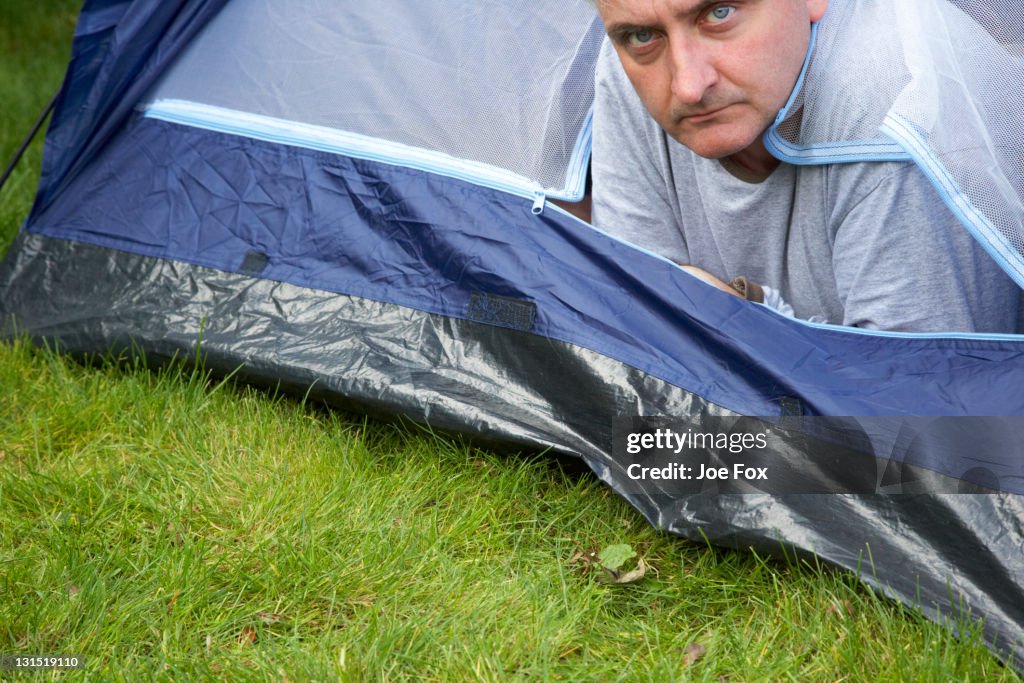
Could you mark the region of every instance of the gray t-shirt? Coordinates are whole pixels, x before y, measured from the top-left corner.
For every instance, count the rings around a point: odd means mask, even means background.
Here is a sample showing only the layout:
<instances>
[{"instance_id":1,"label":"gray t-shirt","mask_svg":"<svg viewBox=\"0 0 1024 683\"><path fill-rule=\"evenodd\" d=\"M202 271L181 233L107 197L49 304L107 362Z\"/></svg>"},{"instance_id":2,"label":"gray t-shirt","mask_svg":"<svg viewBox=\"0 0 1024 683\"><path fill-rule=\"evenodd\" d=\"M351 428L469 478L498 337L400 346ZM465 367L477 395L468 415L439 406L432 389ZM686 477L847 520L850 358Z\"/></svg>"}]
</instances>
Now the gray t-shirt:
<instances>
[{"instance_id":1,"label":"gray t-shirt","mask_svg":"<svg viewBox=\"0 0 1024 683\"><path fill-rule=\"evenodd\" d=\"M801 166L783 163L761 183L749 183L730 174L719 161L704 159L665 134L647 112L625 74L613 48L606 39L598 64L593 139L593 222L598 228L681 263L695 264L727 282L740 275L778 290L799 318L867 328L919 332L1017 332L1021 290L986 253L945 206L919 169L911 163L888 162Z\"/></svg>"}]
</instances>

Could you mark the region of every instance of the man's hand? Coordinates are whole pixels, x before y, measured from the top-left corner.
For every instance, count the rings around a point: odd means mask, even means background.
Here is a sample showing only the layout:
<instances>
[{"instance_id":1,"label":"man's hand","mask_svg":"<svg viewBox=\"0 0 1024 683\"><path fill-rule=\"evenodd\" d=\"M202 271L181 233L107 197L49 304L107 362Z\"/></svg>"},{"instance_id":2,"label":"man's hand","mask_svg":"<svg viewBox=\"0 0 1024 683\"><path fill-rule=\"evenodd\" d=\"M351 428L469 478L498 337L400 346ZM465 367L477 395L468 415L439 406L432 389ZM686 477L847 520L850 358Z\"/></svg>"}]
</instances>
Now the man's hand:
<instances>
[{"instance_id":1,"label":"man's hand","mask_svg":"<svg viewBox=\"0 0 1024 683\"><path fill-rule=\"evenodd\" d=\"M721 280L700 268L690 265L681 265L683 269L719 289L739 297L742 295L731 285Z\"/></svg>"}]
</instances>

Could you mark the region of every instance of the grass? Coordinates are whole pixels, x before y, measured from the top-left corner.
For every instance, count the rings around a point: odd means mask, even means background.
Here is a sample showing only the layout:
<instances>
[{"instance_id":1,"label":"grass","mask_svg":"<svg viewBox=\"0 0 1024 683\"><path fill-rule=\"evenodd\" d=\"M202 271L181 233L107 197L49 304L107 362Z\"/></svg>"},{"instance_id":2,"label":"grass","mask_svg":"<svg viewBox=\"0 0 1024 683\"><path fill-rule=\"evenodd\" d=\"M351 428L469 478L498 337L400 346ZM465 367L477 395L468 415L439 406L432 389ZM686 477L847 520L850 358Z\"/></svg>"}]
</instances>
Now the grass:
<instances>
[{"instance_id":1,"label":"grass","mask_svg":"<svg viewBox=\"0 0 1024 683\"><path fill-rule=\"evenodd\" d=\"M77 13L77 3L66 0L46 0L34 3L23 0L3 0L0 4L0 90L3 94L3 105L0 109L0 173L3 170L35 120L60 84L69 53L71 35ZM0 252L6 252L17 228L29 210L37 182L41 156L41 145L37 140L0 192Z\"/></svg>"},{"instance_id":2,"label":"grass","mask_svg":"<svg viewBox=\"0 0 1024 683\"><path fill-rule=\"evenodd\" d=\"M499 455L410 426L380 423L208 376L181 363L153 370L140 361L83 363L16 341L0 349L0 654L82 654L88 667L60 677L120 680L651 680L743 681L808 680L1021 680L991 657L969 625L961 638L863 587L854 576L804 562L786 562L684 542L657 531L601 483L542 454ZM0 90L5 94L0 152L6 159L58 83L66 56L74 3L0 2ZM654 570L641 582L627 586L605 585L577 554L623 541L638 549ZM0 237L7 246L30 205L39 162L38 142L0 198Z\"/></svg>"}]
</instances>

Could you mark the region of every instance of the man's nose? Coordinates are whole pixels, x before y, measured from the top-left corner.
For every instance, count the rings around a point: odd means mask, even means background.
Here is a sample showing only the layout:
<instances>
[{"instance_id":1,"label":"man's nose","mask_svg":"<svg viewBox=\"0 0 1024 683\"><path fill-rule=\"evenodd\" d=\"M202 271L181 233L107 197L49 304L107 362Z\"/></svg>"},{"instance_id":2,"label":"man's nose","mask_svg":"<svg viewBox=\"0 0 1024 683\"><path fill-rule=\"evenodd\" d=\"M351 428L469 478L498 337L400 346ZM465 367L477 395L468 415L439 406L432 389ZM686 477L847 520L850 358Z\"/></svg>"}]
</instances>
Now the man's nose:
<instances>
[{"instance_id":1,"label":"man's nose","mask_svg":"<svg viewBox=\"0 0 1024 683\"><path fill-rule=\"evenodd\" d=\"M718 81L718 73L705 51L698 45L677 42L671 49L672 63L672 93L682 104L697 105L703 100L708 89Z\"/></svg>"}]
</instances>

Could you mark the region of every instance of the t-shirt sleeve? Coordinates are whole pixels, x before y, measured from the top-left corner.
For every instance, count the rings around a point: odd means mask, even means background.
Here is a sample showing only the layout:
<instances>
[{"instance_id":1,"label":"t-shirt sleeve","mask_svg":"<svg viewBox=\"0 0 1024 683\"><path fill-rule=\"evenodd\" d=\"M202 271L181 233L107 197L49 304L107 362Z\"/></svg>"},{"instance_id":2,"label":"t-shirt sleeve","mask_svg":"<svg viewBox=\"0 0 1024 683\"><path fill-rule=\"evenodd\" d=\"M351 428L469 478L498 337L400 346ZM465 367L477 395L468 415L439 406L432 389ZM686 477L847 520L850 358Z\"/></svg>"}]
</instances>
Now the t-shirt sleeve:
<instances>
[{"instance_id":1,"label":"t-shirt sleeve","mask_svg":"<svg viewBox=\"0 0 1024 683\"><path fill-rule=\"evenodd\" d=\"M603 231L679 262L688 262L688 255L677 215L678 207L664 133L647 112L624 72L610 40L606 39L599 58L595 78L595 98L592 145L593 205L592 223Z\"/></svg>"},{"instance_id":2,"label":"t-shirt sleeve","mask_svg":"<svg viewBox=\"0 0 1024 683\"><path fill-rule=\"evenodd\" d=\"M981 247L942 202L924 176L911 164L890 164L884 175L847 206L835 235L833 258L837 289L845 311L843 324L865 328L915 332L1014 332L1017 328L1020 290Z\"/></svg>"}]
</instances>

